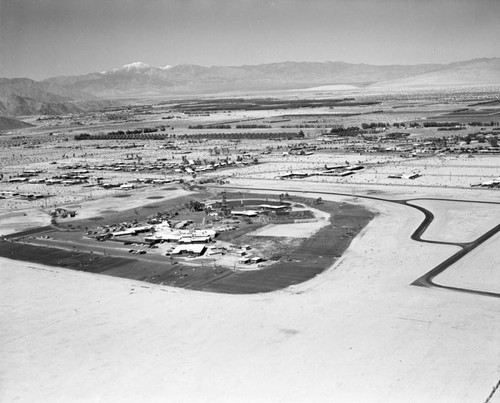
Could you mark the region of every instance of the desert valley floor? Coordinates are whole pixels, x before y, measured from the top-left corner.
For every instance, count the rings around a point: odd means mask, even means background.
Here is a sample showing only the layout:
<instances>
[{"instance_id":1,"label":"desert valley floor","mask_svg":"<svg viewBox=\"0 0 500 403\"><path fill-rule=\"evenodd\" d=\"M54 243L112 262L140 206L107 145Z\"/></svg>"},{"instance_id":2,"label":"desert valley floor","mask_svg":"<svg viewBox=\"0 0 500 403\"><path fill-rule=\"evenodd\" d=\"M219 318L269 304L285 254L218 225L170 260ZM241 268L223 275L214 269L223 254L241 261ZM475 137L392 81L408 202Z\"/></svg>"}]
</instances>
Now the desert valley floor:
<instances>
[{"instance_id":1,"label":"desert valley floor","mask_svg":"<svg viewBox=\"0 0 500 403\"><path fill-rule=\"evenodd\" d=\"M110 123L104 117L74 116L30 122L40 125L1 135L0 264L0 400L8 402L122 401L229 402L500 402L500 321L500 233L499 154L494 142L499 114L496 104L471 107L466 117L456 110L495 96L496 92L473 92L439 104L437 94L415 95L414 103L399 98L361 99L360 104L306 109L224 110L202 115L179 110L179 101L149 109L137 119ZM116 258L124 265L101 274L95 267ZM424 122L456 122L453 130L437 131L444 126L424 126ZM44 251L57 257L50 261L27 250ZM353 129L365 120L386 125ZM285 272L288 268L310 270L302 276ZM181 245L196 239L205 242L199 247ZM157 130L158 138L148 137L146 127ZM256 127L235 127L251 120ZM176 235L175 245L164 237ZM201 253L185 257L182 251ZM284 281L265 280L275 275ZM403 129L393 123L407 122Z\"/></svg>"}]
</instances>

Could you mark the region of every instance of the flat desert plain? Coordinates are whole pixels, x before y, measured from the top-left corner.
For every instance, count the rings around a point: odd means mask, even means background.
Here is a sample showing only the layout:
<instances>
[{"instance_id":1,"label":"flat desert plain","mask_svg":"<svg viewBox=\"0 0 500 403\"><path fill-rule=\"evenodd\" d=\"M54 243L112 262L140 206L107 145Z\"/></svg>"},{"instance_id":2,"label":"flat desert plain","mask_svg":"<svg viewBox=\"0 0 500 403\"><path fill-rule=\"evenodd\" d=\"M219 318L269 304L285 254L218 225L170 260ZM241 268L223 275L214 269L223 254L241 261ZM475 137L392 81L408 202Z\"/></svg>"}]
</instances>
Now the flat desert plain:
<instances>
[{"instance_id":1,"label":"flat desert plain","mask_svg":"<svg viewBox=\"0 0 500 403\"><path fill-rule=\"evenodd\" d=\"M3 134L0 138L0 257L0 401L10 402L370 402L473 402L500 403L500 260L500 198L498 85L490 89L474 88L385 93L366 93L346 88L337 93L310 92L307 99L344 97L332 105L297 104L297 92L269 99L260 97L249 107L247 98L224 99L144 100L144 106L105 108L87 114L29 117L32 127ZM195 216L206 225L226 227L210 245L232 245L233 251L253 242L252 252L260 245L280 245L281 238L303 250L301 259L292 259L293 253L271 250L265 262L244 263L246 272L231 264L218 268L212 255L175 259L168 255L173 244L134 244L139 235L129 242L99 237L140 225L156 212L176 225ZM291 224L282 224L277 213L251 218L227 212L224 194L234 197L271 195L283 209L288 209L281 199L315 212L315 218L296 211ZM192 212L190 200L220 200L221 221L210 221L208 207ZM32 253L31 260L46 263L56 255L54 267L22 261L21 250L52 252ZM296 280L273 287L278 272L285 280L293 270ZM303 249L317 235L322 248ZM116 277L92 273L106 270L108 263ZM82 266L73 270L62 267L70 260ZM191 277L199 281L197 291L188 287ZM168 211L158 210L171 201Z\"/></svg>"},{"instance_id":2,"label":"flat desert plain","mask_svg":"<svg viewBox=\"0 0 500 403\"><path fill-rule=\"evenodd\" d=\"M5 259L0 259L1 315L3 325L0 331L2 364L0 397L4 401L226 401L275 401L410 402L460 402L485 401L500 378L499 299L444 289L410 286L413 281L459 250L458 246L413 241L409 237L422 221L424 214L408 206L351 196L346 186L347 196L322 194L323 199L361 203L378 213L354 240L334 266L307 282L278 291L251 295L232 295L198 292ZM448 223L457 240L466 240L492 227L486 213L481 210L473 231L457 222L460 218L460 203L451 203L454 214L450 214L436 201L432 207L441 231L429 227L429 238L444 238ZM465 287L481 285L463 281L464 269L451 267L439 282ZM474 250L485 266L496 261L489 259L490 250L498 250L498 236ZM237 186L244 188L270 187L267 181L240 181ZM491 267L487 270L494 292L500 292L498 272ZM456 191L448 189L436 189L426 197L445 197ZM496 193L477 191L475 199L496 199ZM415 195L412 190L402 189L391 197L408 198ZM300 189L320 191L317 184L301 184ZM275 182L276 192L281 191L284 183ZM491 204L491 214L498 214L498 206ZM368 188L356 190L362 195L370 194Z\"/></svg>"}]
</instances>

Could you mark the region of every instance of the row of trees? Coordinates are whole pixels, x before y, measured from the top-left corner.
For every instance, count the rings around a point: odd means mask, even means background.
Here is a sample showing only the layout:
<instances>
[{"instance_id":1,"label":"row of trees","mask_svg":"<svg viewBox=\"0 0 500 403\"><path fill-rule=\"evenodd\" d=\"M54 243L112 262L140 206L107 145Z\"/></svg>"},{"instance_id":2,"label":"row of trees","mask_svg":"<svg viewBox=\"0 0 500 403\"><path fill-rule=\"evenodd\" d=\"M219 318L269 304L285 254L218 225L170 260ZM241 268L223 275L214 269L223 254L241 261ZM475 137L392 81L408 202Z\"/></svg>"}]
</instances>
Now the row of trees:
<instances>
[{"instance_id":1,"label":"row of trees","mask_svg":"<svg viewBox=\"0 0 500 403\"><path fill-rule=\"evenodd\" d=\"M488 122L470 122L469 125L472 126L499 126L500 124L500 122L496 121L492 121Z\"/></svg>"},{"instance_id":2,"label":"row of trees","mask_svg":"<svg viewBox=\"0 0 500 403\"><path fill-rule=\"evenodd\" d=\"M235 139L233 140L246 139L291 139L304 138L305 134L301 131L297 133L283 132L276 133L270 132L252 132L238 133L234 132L222 133L198 133L190 135L185 135L182 137L184 140L193 139L201 139L216 140L214 139L228 140Z\"/></svg>"},{"instance_id":3,"label":"row of trees","mask_svg":"<svg viewBox=\"0 0 500 403\"><path fill-rule=\"evenodd\" d=\"M459 127L463 125L457 122L441 122L429 121L423 123L423 127L447 127L445 128L452 127Z\"/></svg>"},{"instance_id":4,"label":"row of trees","mask_svg":"<svg viewBox=\"0 0 500 403\"><path fill-rule=\"evenodd\" d=\"M187 127L190 129L230 129L233 127L230 125L224 124L221 124L217 125L191 125Z\"/></svg>"},{"instance_id":5,"label":"row of trees","mask_svg":"<svg viewBox=\"0 0 500 403\"><path fill-rule=\"evenodd\" d=\"M228 147L223 147L217 148L219 147L215 147L213 148L209 148L209 152L210 156L215 155L229 155L230 153L230 151Z\"/></svg>"},{"instance_id":6,"label":"row of trees","mask_svg":"<svg viewBox=\"0 0 500 403\"><path fill-rule=\"evenodd\" d=\"M356 136L360 134L364 133L364 131L361 131L360 127L356 126L345 127L341 126L340 127L336 127L331 129L330 132L331 135L336 135L344 137L347 137Z\"/></svg>"},{"instance_id":7,"label":"row of trees","mask_svg":"<svg viewBox=\"0 0 500 403\"><path fill-rule=\"evenodd\" d=\"M239 124L241 125L236 125L236 129L265 129L273 127L271 125L257 124Z\"/></svg>"},{"instance_id":8,"label":"row of trees","mask_svg":"<svg viewBox=\"0 0 500 403\"><path fill-rule=\"evenodd\" d=\"M361 123L361 129L366 130L380 128L390 128L391 126L397 128L404 128L408 127L413 128L425 127L423 128L434 127L442 128L463 127L467 125L465 123L455 122L445 122L427 121L421 124L417 122L405 123L396 122L391 124L389 123L381 122ZM466 123L470 126L498 126L499 122L492 121L483 123L481 122L474 122Z\"/></svg>"},{"instance_id":9,"label":"row of trees","mask_svg":"<svg viewBox=\"0 0 500 403\"><path fill-rule=\"evenodd\" d=\"M498 139L496 136L490 135L486 137L481 133L469 133L463 140L467 143L465 144L470 144L472 140L476 140L481 143L485 142L489 143L491 147L495 147L496 149L499 145L498 143Z\"/></svg>"},{"instance_id":10,"label":"row of trees","mask_svg":"<svg viewBox=\"0 0 500 403\"><path fill-rule=\"evenodd\" d=\"M75 136L75 140L164 140L169 137L167 133L145 133L141 132L137 133L124 133L113 132L105 134L96 134L82 133Z\"/></svg>"}]
</instances>

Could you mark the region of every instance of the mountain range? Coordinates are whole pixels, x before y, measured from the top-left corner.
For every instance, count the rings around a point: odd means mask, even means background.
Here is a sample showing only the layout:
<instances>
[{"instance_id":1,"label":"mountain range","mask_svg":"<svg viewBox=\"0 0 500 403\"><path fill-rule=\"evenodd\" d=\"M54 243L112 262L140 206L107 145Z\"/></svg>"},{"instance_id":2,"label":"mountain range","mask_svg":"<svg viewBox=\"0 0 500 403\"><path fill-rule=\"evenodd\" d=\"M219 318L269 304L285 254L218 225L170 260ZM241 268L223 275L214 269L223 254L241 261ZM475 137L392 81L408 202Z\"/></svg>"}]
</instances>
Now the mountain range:
<instances>
[{"instance_id":1,"label":"mountain range","mask_svg":"<svg viewBox=\"0 0 500 403\"><path fill-rule=\"evenodd\" d=\"M33 125L22 121L17 119L9 118L2 116L0 116L0 131L12 130L17 129L32 127Z\"/></svg>"},{"instance_id":2,"label":"mountain range","mask_svg":"<svg viewBox=\"0 0 500 403\"><path fill-rule=\"evenodd\" d=\"M86 110L103 104L103 100L122 98L141 98L187 94L214 93L230 91L288 90L337 84L394 89L433 87L437 86L490 85L500 84L500 58L484 58L446 64L385 65L354 64L342 62L289 62L253 65L231 66L214 66L208 67L186 64L171 66L156 67L140 62L131 63L119 68L77 76L62 76L36 81L25 78L0 79L0 115L15 116L34 114L61 114Z\"/></svg>"}]
</instances>

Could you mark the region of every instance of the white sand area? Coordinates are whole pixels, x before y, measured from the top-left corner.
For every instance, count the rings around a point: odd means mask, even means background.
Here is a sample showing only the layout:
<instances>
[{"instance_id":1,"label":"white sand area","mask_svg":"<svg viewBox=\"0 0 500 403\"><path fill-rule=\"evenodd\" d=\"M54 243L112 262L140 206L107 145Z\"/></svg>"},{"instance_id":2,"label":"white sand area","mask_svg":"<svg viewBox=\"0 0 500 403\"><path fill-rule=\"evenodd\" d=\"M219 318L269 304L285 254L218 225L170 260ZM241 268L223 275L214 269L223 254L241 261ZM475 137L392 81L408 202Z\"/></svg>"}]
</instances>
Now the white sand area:
<instances>
[{"instance_id":1,"label":"white sand area","mask_svg":"<svg viewBox=\"0 0 500 403\"><path fill-rule=\"evenodd\" d=\"M500 223L500 204L482 204L470 202L456 202L432 200L416 200L409 203L420 206L429 210L433 213L434 217L433 221L423 234L422 239L438 241L457 242L468 242L473 241Z\"/></svg>"},{"instance_id":2,"label":"white sand area","mask_svg":"<svg viewBox=\"0 0 500 403\"><path fill-rule=\"evenodd\" d=\"M0 212L0 236L22 231L30 228L49 225L51 220L49 214L40 209L32 209L28 210L11 212Z\"/></svg>"},{"instance_id":3,"label":"white sand area","mask_svg":"<svg viewBox=\"0 0 500 403\"><path fill-rule=\"evenodd\" d=\"M75 210L78 214L73 218L68 218L64 221L76 220L94 217L99 215L106 214L106 210L121 211L143 206L149 204L157 204L163 201L190 194L192 193L181 188L169 190L162 190L161 188L145 191L140 189L121 194L129 195L126 197L107 197L100 199L83 202L74 208L71 205L67 207ZM163 198L158 199L150 199L156 196Z\"/></svg>"},{"instance_id":4,"label":"white sand area","mask_svg":"<svg viewBox=\"0 0 500 403\"><path fill-rule=\"evenodd\" d=\"M252 236L266 236L281 237L304 238L310 237L320 229L330 224L329 223L330 214L329 214L317 209L309 208L307 209L312 211L317 219L317 222L301 223L279 224L270 224L248 234Z\"/></svg>"},{"instance_id":5,"label":"white sand area","mask_svg":"<svg viewBox=\"0 0 500 403\"><path fill-rule=\"evenodd\" d=\"M466 256L448 268L446 271L434 278L434 283L449 286L496 293L500 293L500 233L498 233L491 238L472 251Z\"/></svg>"},{"instance_id":6,"label":"white sand area","mask_svg":"<svg viewBox=\"0 0 500 403\"><path fill-rule=\"evenodd\" d=\"M191 291L80 272L0 259L0 385L0 400L8 402L106 401L245 402L265 401L308 402L461 402L484 401L499 378L500 370L496 357L500 356L498 309L498 299L409 286L412 281L455 252L457 248L413 242L408 237L421 220L421 214L406 207L375 202L367 202L380 212L357 237L335 267L305 283L272 293L252 295L226 295Z\"/></svg>"}]
</instances>

